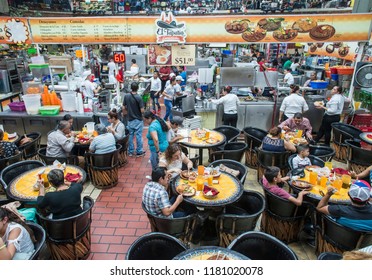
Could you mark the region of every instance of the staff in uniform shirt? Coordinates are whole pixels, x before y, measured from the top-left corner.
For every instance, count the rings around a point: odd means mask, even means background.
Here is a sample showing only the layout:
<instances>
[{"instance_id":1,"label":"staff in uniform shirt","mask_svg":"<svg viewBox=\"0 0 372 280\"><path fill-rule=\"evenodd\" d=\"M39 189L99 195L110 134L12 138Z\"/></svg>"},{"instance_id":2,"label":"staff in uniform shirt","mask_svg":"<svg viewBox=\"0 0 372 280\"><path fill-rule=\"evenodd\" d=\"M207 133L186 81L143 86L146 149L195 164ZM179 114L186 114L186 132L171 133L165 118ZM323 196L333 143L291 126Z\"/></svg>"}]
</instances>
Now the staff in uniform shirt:
<instances>
[{"instance_id":1,"label":"staff in uniform shirt","mask_svg":"<svg viewBox=\"0 0 372 280\"><path fill-rule=\"evenodd\" d=\"M289 85L293 85L294 83L294 78L292 74L291 73L291 69L285 69L284 72L285 75L283 81Z\"/></svg>"},{"instance_id":2,"label":"staff in uniform shirt","mask_svg":"<svg viewBox=\"0 0 372 280\"><path fill-rule=\"evenodd\" d=\"M324 136L325 138L325 144L329 146L330 145L331 133L332 128L331 125L332 123L340 121L340 116L343 110L344 102L344 98L342 94L342 87L338 86L334 86L331 92L331 99L327 102L326 106L316 106L317 109L324 109L325 111L320 128L314 141L317 142Z\"/></svg>"},{"instance_id":3,"label":"staff in uniform shirt","mask_svg":"<svg viewBox=\"0 0 372 280\"><path fill-rule=\"evenodd\" d=\"M159 97L161 90L161 81L159 77L159 73L158 71L154 71L153 75L154 76L149 79L145 81L148 82L150 82L150 96L152 100L152 109L155 113L156 112L156 105L158 109L157 113L160 114L161 110L161 108L159 102Z\"/></svg>"},{"instance_id":4,"label":"staff in uniform shirt","mask_svg":"<svg viewBox=\"0 0 372 280\"><path fill-rule=\"evenodd\" d=\"M284 98L280 108L279 119L283 121L294 116L295 113L302 113L306 112L309 108L304 98L305 97L300 96L299 93L300 88L296 85L290 85L291 91L290 95Z\"/></svg>"},{"instance_id":5,"label":"staff in uniform shirt","mask_svg":"<svg viewBox=\"0 0 372 280\"><path fill-rule=\"evenodd\" d=\"M83 74L83 81L81 85L81 89L80 90L82 91L85 98L92 99L96 93L97 95L98 93L101 88L100 86L96 87L96 84L92 81L94 81L94 76L92 75L90 69L89 71L85 71Z\"/></svg>"},{"instance_id":6,"label":"staff in uniform shirt","mask_svg":"<svg viewBox=\"0 0 372 280\"><path fill-rule=\"evenodd\" d=\"M225 86L222 91L223 97L219 98L221 99L215 100L210 99L208 100L218 105L219 104L223 104L224 107L223 122L224 125L229 125L235 127L237 126L237 121L238 117L237 113L237 109L240 102L238 97L234 94L230 93L233 87L229 86Z\"/></svg>"},{"instance_id":7,"label":"staff in uniform shirt","mask_svg":"<svg viewBox=\"0 0 372 280\"><path fill-rule=\"evenodd\" d=\"M116 84L117 80L116 80L115 76L117 72L117 68L113 58L111 56L110 61L107 65L108 69L108 71L109 83Z\"/></svg>"},{"instance_id":8,"label":"staff in uniform shirt","mask_svg":"<svg viewBox=\"0 0 372 280\"><path fill-rule=\"evenodd\" d=\"M166 113L164 117L164 120L167 121L169 116L170 120L173 118L172 112L173 100L175 92L176 78L174 77L173 76L170 80L170 85L166 87L163 93L164 97L164 104L166 108Z\"/></svg>"}]
</instances>

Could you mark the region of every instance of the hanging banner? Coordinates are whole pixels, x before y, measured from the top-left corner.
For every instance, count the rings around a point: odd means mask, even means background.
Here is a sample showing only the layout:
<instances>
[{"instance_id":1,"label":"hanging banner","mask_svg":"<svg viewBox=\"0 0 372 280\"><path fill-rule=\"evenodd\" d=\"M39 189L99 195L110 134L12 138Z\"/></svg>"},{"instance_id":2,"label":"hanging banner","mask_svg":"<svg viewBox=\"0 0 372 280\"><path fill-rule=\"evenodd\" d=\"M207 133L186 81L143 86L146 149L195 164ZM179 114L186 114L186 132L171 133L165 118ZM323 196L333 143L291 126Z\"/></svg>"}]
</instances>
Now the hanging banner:
<instances>
[{"instance_id":1,"label":"hanging banner","mask_svg":"<svg viewBox=\"0 0 372 280\"><path fill-rule=\"evenodd\" d=\"M148 65L151 66L191 66L195 65L195 45L180 45L168 46L150 45L148 52Z\"/></svg>"},{"instance_id":2,"label":"hanging banner","mask_svg":"<svg viewBox=\"0 0 372 280\"><path fill-rule=\"evenodd\" d=\"M31 37L29 26L26 18L0 17L0 44L32 44Z\"/></svg>"},{"instance_id":3,"label":"hanging banner","mask_svg":"<svg viewBox=\"0 0 372 280\"><path fill-rule=\"evenodd\" d=\"M354 61L356 57L358 48L358 43L352 42L344 43L340 42L337 42L333 43L313 43L308 46L308 50L309 54L320 55L324 56L335 57L347 60Z\"/></svg>"},{"instance_id":4,"label":"hanging banner","mask_svg":"<svg viewBox=\"0 0 372 280\"><path fill-rule=\"evenodd\" d=\"M29 24L32 32L32 42L37 43L47 43L51 44L60 43L129 43L133 44L144 43L148 44L165 43L186 43L190 44L209 43L249 43L253 42L268 43L288 42L292 43L311 42L345 42L368 41L370 37L370 28L372 20L372 14L355 14L305 15L258 15L250 16L246 15L206 16L175 16L171 13L163 14L159 17L95 17L47 18L29 18ZM17 37L14 32L7 35L3 32L3 37L9 41L16 42L28 39L29 33L27 25L23 24L23 31ZM7 29L22 30L22 26L17 26L15 19ZM0 18L2 23L7 22L10 18Z\"/></svg>"}]
</instances>

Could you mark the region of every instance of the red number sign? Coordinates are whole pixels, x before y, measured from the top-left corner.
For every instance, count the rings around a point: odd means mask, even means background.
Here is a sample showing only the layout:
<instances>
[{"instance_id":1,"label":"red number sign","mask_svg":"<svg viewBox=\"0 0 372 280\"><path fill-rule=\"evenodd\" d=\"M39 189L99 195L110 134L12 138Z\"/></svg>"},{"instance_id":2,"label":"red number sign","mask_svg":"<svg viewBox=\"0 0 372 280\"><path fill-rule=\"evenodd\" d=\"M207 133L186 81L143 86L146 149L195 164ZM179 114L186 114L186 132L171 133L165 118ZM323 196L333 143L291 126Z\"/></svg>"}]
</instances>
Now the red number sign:
<instances>
[{"instance_id":1,"label":"red number sign","mask_svg":"<svg viewBox=\"0 0 372 280\"><path fill-rule=\"evenodd\" d=\"M115 63L124 63L125 61L125 53L122 51L117 51L113 52L114 56L113 57Z\"/></svg>"}]
</instances>

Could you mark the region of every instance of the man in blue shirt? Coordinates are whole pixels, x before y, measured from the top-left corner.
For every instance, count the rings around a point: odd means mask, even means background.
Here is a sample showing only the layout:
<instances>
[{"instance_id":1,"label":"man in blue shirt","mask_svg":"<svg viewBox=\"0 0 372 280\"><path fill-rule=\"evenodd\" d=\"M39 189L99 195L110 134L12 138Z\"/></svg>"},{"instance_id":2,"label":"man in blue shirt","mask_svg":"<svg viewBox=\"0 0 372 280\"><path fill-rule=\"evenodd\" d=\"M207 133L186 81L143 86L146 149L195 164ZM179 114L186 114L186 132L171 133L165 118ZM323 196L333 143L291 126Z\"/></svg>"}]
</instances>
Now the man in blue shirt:
<instances>
[{"instance_id":1,"label":"man in blue shirt","mask_svg":"<svg viewBox=\"0 0 372 280\"><path fill-rule=\"evenodd\" d=\"M101 124L96 124L95 127L96 132L97 131L98 135L92 141L89 148L90 152L93 152L97 154L102 154L109 153L115 151L116 147L116 142L114 137L112 133L108 133L108 132L105 126Z\"/></svg>"}]
</instances>

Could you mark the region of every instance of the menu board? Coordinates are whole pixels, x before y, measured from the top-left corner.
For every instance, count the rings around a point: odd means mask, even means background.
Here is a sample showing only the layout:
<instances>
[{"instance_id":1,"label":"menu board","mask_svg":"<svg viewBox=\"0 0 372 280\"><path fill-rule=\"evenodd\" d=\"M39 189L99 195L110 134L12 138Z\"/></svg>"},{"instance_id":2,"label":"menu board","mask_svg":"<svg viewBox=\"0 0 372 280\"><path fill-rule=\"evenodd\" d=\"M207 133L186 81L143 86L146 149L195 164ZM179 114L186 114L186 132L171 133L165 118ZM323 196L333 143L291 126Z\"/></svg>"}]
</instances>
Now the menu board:
<instances>
[{"instance_id":1,"label":"menu board","mask_svg":"<svg viewBox=\"0 0 372 280\"><path fill-rule=\"evenodd\" d=\"M191 66L195 65L195 45L180 45L168 46L150 45L148 52L148 65L151 66Z\"/></svg>"},{"instance_id":2,"label":"menu board","mask_svg":"<svg viewBox=\"0 0 372 280\"><path fill-rule=\"evenodd\" d=\"M30 24L32 27L32 38L35 43L77 43L81 44L88 43L115 43L128 42L127 27L127 22L126 18L117 18L113 17L107 18L80 18L50 18L34 19L36 18L29 19Z\"/></svg>"},{"instance_id":3,"label":"menu board","mask_svg":"<svg viewBox=\"0 0 372 280\"><path fill-rule=\"evenodd\" d=\"M31 39L29 26L26 18L18 18L4 17L0 17L0 44L32 44Z\"/></svg>"}]
</instances>

